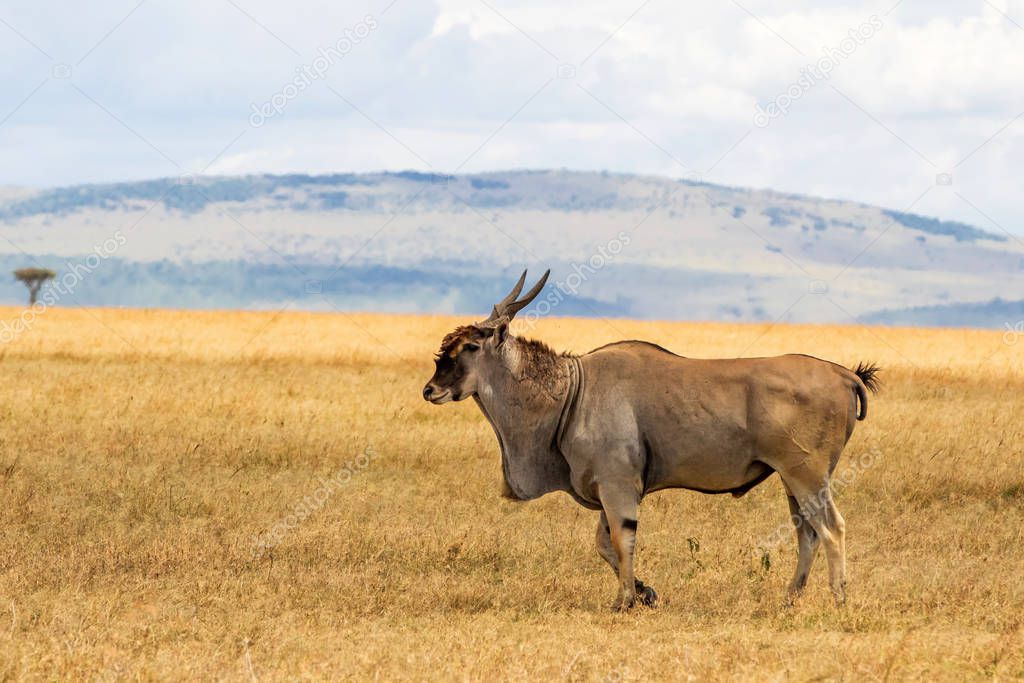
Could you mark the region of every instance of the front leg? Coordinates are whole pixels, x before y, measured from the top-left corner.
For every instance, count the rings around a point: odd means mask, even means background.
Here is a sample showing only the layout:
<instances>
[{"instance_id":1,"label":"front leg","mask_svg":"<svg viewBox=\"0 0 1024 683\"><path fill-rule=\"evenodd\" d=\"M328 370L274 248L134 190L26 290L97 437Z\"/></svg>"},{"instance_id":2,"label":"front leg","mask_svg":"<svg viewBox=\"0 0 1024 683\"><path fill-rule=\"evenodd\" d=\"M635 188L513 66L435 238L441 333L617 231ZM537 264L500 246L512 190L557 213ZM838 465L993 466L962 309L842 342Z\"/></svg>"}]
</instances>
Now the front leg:
<instances>
[{"instance_id":1,"label":"front leg","mask_svg":"<svg viewBox=\"0 0 1024 683\"><path fill-rule=\"evenodd\" d=\"M620 588L619 599L614 607L615 611L626 611L636 604L638 587L634 573L634 557L637 523L638 498L634 492L613 487L601 486L599 490L603 513L603 517L607 519L611 544L617 563Z\"/></svg>"},{"instance_id":2,"label":"front leg","mask_svg":"<svg viewBox=\"0 0 1024 683\"><path fill-rule=\"evenodd\" d=\"M619 564L616 552L612 545L610 534L610 526L606 514L602 511L599 518L596 533L596 546L599 554L609 565L617 578L619 573ZM640 579L635 578L635 588L638 598L642 604L648 607L655 607L658 599L657 593Z\"/></svg>"}]
</instances>

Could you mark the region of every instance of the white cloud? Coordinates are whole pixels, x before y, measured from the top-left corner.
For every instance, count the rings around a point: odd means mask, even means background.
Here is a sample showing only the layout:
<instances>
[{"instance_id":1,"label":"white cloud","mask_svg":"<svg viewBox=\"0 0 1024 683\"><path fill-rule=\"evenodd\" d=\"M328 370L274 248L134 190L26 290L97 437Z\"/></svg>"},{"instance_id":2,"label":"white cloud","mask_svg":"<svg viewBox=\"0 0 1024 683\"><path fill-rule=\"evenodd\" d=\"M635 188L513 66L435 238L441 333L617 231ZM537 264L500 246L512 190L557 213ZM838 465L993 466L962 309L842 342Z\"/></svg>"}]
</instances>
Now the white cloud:
<instances>
[{"instance_id":1,"label":"white cloud","mask_svg":"<svg viewBox=\"0 0 1024 683\"><path fill-rule=\"evenodd\" d=\"M936 188L919 209L980 224L986 221L954 191L1012 230L1024 229L1015 182L1024 133L1024 101L1018 78L1024 70L1024 0L975 4L902 2L855 9L838 2L762 2L720 3L616 3L609 0L561 5L531 0L440 0L434 5L405 0L360 0L354 3L238 1L244 13L227 3L174 3L110 0L68 10L65 3L6 2L2 17L39 49L0 24L0 120L11 115L0 128L0 184L46 185L168 175L178 172L153 146L189 170L204 165L241 131L248 131L210 170L221 172L373 170L403 168L453 170L493 134L464 170L552 166L683 175L680 164L704 170L716 164L711 181L849 198L903 209L941 173L953 169L954 188ZM314 85L290 102L279 118L258 129L247 129L250 109L281 90L322 46L333 43L368 14L380 25ZM766 128L753 126L754 104L765 104L799 79L802 70L873 15L883 26ZM72 79L52 80L19 108L19 103L52 73L54 63L72 64ZM124 22L82 62L80 58L123 18ZM559 64L575 65L575 78L557 78ZM989 142L957 167L958 162L989 138Z\"/></svg>"}]
</instances>

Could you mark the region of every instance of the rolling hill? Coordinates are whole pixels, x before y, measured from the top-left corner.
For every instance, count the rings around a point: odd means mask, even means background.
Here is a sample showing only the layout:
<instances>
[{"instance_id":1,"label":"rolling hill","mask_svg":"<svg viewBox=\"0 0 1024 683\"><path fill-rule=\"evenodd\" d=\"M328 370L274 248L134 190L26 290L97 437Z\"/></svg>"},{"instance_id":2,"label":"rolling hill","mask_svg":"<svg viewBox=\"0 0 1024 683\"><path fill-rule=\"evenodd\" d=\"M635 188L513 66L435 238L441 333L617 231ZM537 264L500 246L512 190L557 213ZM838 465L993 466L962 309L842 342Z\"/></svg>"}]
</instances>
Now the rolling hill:
<instances>
[{"instance_id":1,"label":"rolling hill","mask_svg":"<svg viewBox=\"0 0 1024 683\"><path fill-rule=\"evenodd\" d=\"M0 269L42 265L59 271L58 284L45 300L54 304L190 308L279 308L482 314L525 265L537 271L551 266L553 286L539 312L566 315L678 319L840 322L861 319L886 323L1004 326L1024 298L1024 243L972 226L855 203L655 177L572 171L517 171L455 176L409 172L364 174L197 177L37 190L0 187ZM21 303L25 290L12 280L0 284L0 302Z\"/></svg>"}]
</instances>

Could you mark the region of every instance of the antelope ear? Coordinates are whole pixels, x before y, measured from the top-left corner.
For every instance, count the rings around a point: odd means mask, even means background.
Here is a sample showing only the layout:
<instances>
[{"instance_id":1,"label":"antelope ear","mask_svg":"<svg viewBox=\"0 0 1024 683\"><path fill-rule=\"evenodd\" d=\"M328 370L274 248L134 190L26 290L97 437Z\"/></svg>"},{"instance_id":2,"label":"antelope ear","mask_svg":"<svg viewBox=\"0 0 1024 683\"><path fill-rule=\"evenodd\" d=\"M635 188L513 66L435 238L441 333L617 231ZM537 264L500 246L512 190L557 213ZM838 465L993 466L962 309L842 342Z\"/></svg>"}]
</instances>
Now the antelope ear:
<instances>
[{"instance_id":1,"label":"antelope ear","mask_svg":"<svg viewBox=\"0 0 1024 683\"><path fill-rule=\"evenodd\" d=\"M497 347L502 345L505 341L508 335L509 321L503 320L494 326L494 335L496 338L495 346Z\"/></svg>"},{"instance_id":2,"label":"antelope ear","mask_svg":"<svg viewBox=\"0 0 1024 683\"><path fill-rule=\"evenodd\" d=\"M503 319L496 324L485 326L481 326L476 328L483 339L494 339L494 346L497 347L504 343L508 335L509 327L509 320Z\"/></svg>"}]
</instances>

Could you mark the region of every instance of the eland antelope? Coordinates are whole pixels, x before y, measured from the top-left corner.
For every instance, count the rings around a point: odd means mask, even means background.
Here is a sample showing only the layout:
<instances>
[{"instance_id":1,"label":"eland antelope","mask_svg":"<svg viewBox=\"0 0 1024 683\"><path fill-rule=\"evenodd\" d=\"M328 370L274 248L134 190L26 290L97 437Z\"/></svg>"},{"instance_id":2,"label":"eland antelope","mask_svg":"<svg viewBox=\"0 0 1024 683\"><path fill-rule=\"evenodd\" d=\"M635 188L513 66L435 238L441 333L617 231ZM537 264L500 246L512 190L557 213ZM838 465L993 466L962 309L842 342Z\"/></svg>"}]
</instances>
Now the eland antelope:
<instances>
[{"instance_id":1,"label":"eland antelope","mask_svg":"<svg viewBox=\"0 0 1024 683\"><path fill-rule=\"evenodd\" d=\"M620 587L614 608L625 611L638 603L654 606L658 594L633 574L639 503L646 494L673 487L740 497L777 471L785 488L798 539L798 563L787 593L790 601L803 591L819 544L823 544L829 565L831 590L838 605L845 600L845 524L830 494L829 479L857 421L866 418L868 391L877 391L877 366L861 364L854 370L806 355L712 360L683 358L655 344L636 340L612 343L581 355L555 352L541 342L517 337L508 330L511 320L541 292L549 271L519 300L527 272L485 321L456 328L442 340L433 376L423 389L423 398L436 404L473 398L493 428L500 447L505 497L523 502L553 491L564 491L584 507L600 512L596 535L597 551L617 575Z\"/></svg>"}]
</instances>

